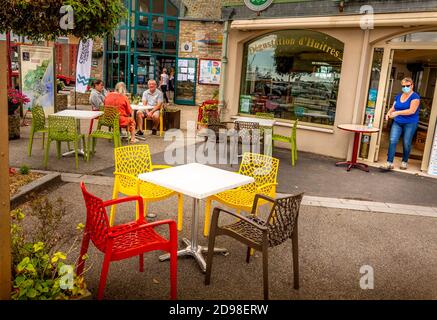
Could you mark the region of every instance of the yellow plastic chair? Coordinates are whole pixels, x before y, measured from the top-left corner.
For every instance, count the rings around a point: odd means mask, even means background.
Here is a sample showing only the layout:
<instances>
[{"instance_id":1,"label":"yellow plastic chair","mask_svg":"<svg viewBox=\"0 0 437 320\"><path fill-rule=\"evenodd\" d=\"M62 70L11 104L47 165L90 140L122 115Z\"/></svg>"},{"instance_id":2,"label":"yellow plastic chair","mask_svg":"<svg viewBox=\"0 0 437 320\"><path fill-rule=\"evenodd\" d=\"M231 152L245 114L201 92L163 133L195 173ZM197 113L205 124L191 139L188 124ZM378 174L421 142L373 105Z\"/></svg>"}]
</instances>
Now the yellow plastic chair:
<instances>
[{"instance_id":1,"label":"yellow plastic chair","mask_svg":"<svg viewBox=\"0 0 437 320\"><path fill-rule=\"evenodd\" d=\"M147 203L154 202L162 200L174 195L178 193L171 190L146 182L141 182L138 178L139 174L153 171L153 170L169 168L169 166L163 165L153 165L151 158L149 146L145 144L140 145L131 145L114 149L115 157L115 170L114 175L115 177L113 193L113 199L117 199L120 193L129 196L139 195L143 197L145 205L144 216L147 212ZM183 205L183 198L181 194L178 194L178 230L182 231ZM113 226L116 212L115 206L111 206L110 225ZM137 219L139 215L139 211L137 207Z\"/></svg>"},{"instance_id":2,"label":"yellow plastic chair","mask_svg":"<svg viewBox=\"0 0 437 320\"><path fill-rule=\"evenodd\" d=\"M164 133L164 117L165 109L165 105L161 108L160 113L160 127L159 125L160 131L160 137L163 137Z\"/></svg>"},{"instance_id":3,"label":"yellow plastic chair","mask_svg":"<svg viewBox=\"0 0 437 320\"><path fill-rule=\"evenodd\" d=\"M216 195L207 198L205 206L205 213L204 232L205 238L209 234L211 206L213 200L217 201L227 206L238 210L239 211L251 212L252 207L256 194L262 194L272 198L276 196L277 177L279 164L279 160L275 158L266 155L251 153L244 153L238 174L241 174L255 178L255 182L238 188L222 192ZM260 200L259 204L260 206L267 203L265 200Z\"/></svg>"}]
</instances>

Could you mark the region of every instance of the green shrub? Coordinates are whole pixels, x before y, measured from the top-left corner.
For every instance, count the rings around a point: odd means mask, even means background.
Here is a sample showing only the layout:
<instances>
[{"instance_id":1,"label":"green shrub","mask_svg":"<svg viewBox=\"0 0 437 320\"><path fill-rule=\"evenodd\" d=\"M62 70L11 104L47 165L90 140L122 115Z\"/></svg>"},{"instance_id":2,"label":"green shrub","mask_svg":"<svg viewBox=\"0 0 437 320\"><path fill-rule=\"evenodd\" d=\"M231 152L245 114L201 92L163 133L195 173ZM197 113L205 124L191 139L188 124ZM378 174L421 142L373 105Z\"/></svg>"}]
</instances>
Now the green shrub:
<instances>
[{"instance_id":1,"label":"green shrub","mask_svg":"<svg viewBox=\"0 0 437 320\"><path fill-rule=\"evenodd\" d=\"M17 300L26 300L69 299L82 297L88 294L87 288L83 276L77 276L74 272L74 261L71 265L67 264L67 256L73 249L76 239L69 252L65 253L58 250L62 243L60 227L62 219L65 215L65 208L62 198L53 203L45 197L30 202L31 216L38 220L33 233L24 231L23 222L26 216L21 208L11 212L12 280L12 287L11 298ZM84 225L80 225L77 229L82 230ZM69 235L62 237L70 239Z\"/></svg>"},{"instance_id":2,"label":"green shrub","mask_svg":"<svg viewBox=\"0 0 437 320\"><path fill-rule=\"evenodd\" d=\"M23 175L28 175L30 171L29 167L26 165L22 165L19 169L20 174Z\"/></svg>"}]
</instances>

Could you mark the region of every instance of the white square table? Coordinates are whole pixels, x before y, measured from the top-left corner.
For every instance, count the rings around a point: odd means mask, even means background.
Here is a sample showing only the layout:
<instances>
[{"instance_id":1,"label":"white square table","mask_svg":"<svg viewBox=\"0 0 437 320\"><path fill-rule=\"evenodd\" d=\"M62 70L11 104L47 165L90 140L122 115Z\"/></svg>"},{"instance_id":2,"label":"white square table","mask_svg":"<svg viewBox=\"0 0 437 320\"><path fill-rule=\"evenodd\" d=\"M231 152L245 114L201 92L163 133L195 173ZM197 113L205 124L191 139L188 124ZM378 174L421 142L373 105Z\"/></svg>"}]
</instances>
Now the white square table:
<instances>
[{"instance_id":1,"label":"white square table","mask_svg":"<svg viewBox=\"0 0 437 320\"><path fill-rule=\"evenodd\" d=\"M235 121L249 122L253 122L260 123L258 124L262 127L272 127L276 124L276 120L272 119L268 119L252 117L250 117L238 116L233 119L235 123Z\"/></svg>"},{"instance_id":2,"label":"white square table","mask_svg":"<svg viewBox=\"0 0 437 320\"><path fill-rule=\"evenodd\" d=\"M137 104L131 104L131 106L132 110L136 111L140 111L151 110L155 107L152 106L148 106L150 105L145 106L141 104L135 105Z\"/></svg>"},{"instance_id":3,"label":"white square table","mask_svg":"<svg viewBox=\"0 0 437 320\"><path fill-rule=\"evenodd\" d=\"M273 128L276 123L276 120L272 119L268 119L252 117L251 117L238 116L234 118L234 122L238 121L245 122L253 122L258 123L260 127L264 127L269 129L264 129L264 145L265 143L264 153L267 155L272 156L272 145L273 143L272 138L273 132Z\"/></svg>"},{"instance_id":4,"label":"white square table","mask_svg":"<svg viewBox=\"0 0 437 320\"><path fill-rule=\"evenodd\" d=\"M170 189L193 198L193 211L191 235L191 240L183 239L187 247L185 249L178 251L178 257L185 256L189 256L194 257L204 273L206 270L206 263L202 255L209 248L198 245L198 230L200 203L201 200L218 193L255 182L254 178L246 176L236 173L196 163L188 164L138 175L138 179L148 182ZM161 262L170 258L169 253L160 257ZM228 250L215 248L213 252L225 252Z\"/></svg>"},{"instance_id":5,"label":"white square table","mask_svg":"<svg viewBox=\"0 0 437 320\"><path fill-rule=\"evenodd\" d=\"M52 114L57 116L72 117L76 119L78 124L78 129L80 133L80 120L91 120L90 131L89 133L91 133L93 120L103 115L105 113L101 111L96 111L76 110L65 110ZM83 156L86 154L80 145L79 146L79 150L78 154ZM70 151L65 153L61 156L66 156L74 154L74 151ZM81 142L79 140L79 145Z\"/></svg>"}]
</instances>

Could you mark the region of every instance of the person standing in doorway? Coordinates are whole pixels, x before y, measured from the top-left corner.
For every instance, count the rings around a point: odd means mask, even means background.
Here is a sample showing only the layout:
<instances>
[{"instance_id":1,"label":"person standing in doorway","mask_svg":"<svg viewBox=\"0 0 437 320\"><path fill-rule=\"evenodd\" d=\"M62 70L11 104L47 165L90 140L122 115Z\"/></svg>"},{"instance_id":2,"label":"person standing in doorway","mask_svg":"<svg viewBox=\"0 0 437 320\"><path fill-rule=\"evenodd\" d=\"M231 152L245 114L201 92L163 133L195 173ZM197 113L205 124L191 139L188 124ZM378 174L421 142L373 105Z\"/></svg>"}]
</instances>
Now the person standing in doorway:
<instances>
[{"instance_id":1,"label":"person standing in doorway","mask_svg":"<svg viewBox=\"0 0 437 320\"><path fill-rule=\"evenodd\" d=\"M175 89L175 72L173 68L170 69L169 82L168 91L170 100L174 105Z\"/></svg>"},{"instance_id":2,"label":"person standing in doorway","mask_svg":"<svg viewBox=\"0 0 437 320\"><path fill-rule=\"evenodd\" d=\"M380 168L384 170L390 170L394 168L393 164L397 145L401 136L403 137L403 155L400 169L405 170L407 169L413 137L418 127L420 106L420 95L414 91L414 84L412 78L404 78L402 81L402 93L396 96L395 101L392 107L388 112L386 116L386 122L389 118L393 119L391 130L387 162L386 165Z\"/></svg>"},{"instance_id":3,"label":"person standing in doorway","mask_svg":"<svg viewBox=\"0 0 437 320\"><path fill-rule=\"evenodd\" d=\"M164 68L160 77L161 77L159 87L163 94L164 100L167 104L169 102L167 94L169 81L169 76L168 76L166 68Z\"/></svg>"}]
</instances>

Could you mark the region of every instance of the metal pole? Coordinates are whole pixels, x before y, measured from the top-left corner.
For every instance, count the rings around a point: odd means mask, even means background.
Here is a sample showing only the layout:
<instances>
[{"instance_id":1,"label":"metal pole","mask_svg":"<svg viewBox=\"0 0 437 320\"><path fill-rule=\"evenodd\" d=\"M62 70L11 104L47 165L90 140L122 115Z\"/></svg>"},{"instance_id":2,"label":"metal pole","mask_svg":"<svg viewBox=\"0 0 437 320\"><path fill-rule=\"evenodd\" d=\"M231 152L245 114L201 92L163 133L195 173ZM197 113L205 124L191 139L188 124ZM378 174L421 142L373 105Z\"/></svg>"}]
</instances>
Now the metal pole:
<instances>
[{"instance_id":1,"label":"metal pole","mask_svg":"<svg viewBox=\"0 0 437 320\"><path fill-rule=\"evenodd\" d=\"M10 299L11 283L11 249L10 226L10 205L9 182L9 152L8 131L7 100L7 58L7 45L5 41L0 41L0 127L0 181L3 183L0 183L0 300L6 300Z\"/></svg>"},{"instance_id":2,"label":"metal pole","mask_svg":"<svg viewBox=\"0 0 437 320\"><path fill-rule=\"evenodd\" d=\"M219 91L219 106L220 118L223 122L224 118L224 108L225 104L224 102L225 96L226 74L226 69L228 62L227 52L228 48L228 42L229 28L230 24L229 21L226 21L224 27L224 33L222 51L222 55L221 76L221 81Z\"/></svg>"}]
</instances>

